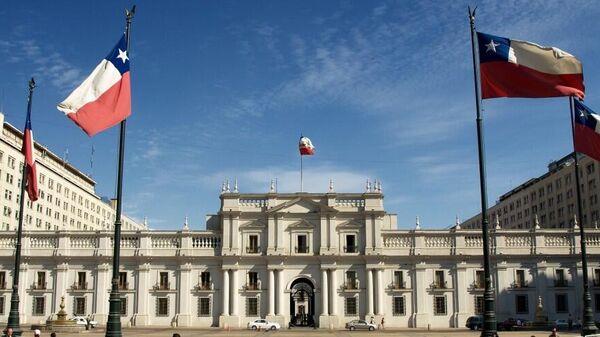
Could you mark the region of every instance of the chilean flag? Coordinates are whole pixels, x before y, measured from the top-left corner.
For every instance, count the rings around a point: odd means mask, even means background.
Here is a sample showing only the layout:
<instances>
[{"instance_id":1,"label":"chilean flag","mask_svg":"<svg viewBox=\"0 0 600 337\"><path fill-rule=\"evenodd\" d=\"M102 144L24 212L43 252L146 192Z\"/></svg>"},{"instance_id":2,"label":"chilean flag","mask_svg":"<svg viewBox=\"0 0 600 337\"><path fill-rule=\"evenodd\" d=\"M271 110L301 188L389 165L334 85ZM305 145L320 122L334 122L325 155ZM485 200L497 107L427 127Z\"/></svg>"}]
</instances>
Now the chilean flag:
<instances>
[{"instance_id":1,"label":"chilean flag","mask_svg":"<svg viewBox=\"0 0 600 337\"><path fill-rule=\"evenodd\" d=\"M502 97L519 97L536 98L566 96L575 96L583 99L585 92L581 62L571 54L554 47L545 47L529 42L515 40L477 32L479 51L482 95L484 99Z\"/></svg>"},{"instance_id":2,"label":"chilean flag","mask_svg":"<svg viewBox=\"0 0 600 337\"><path fill-rule=\"evenodd\" d=\"M131 113L130 64L127 49L127 42L125 34L113 49L84 81L81 85L74 90L64 101L57 106L58 110L62 111L91 137L92 136L117 124L127 118Z\"/></svg>"},{"instance_id":3,"label":"chilean flag","mask_svg":"<svg viewBox=\"0 0 600 337\"><path fill-rule=\"evenodd\" d=\"M299 147L300 155L314 155L315 151L315 147L313 145L311 141L308 137L301 136L299 142Z\"/></svg>"},{"instance_id":4,"label":"chilean flag","mask_svg":"<svg viewBox=\"0 0 600 337\"><path fill-rule=\"evenodd\" d=\"M600 160L600 115L597 114L578 100L574 100L574 147L576 152L582 153L596 160Z\"/></svg>"},{"instance_id":5,"label":"chilean flag","mask_svg":"<svg viewBox=\"0 0 600 337\"><path fill-rule=\"evenodd\" d=\"M34 144L33 137L33 133L31 128L30 111L28 111L26 121L23 137L22 147L21 151L24 156L25 160L25 167L27 175L26 174L24 183L30 200L35 202L38 198L38 190L36 168L34 157L34 152L33 148Z\"/></svg>"}]
</instances>

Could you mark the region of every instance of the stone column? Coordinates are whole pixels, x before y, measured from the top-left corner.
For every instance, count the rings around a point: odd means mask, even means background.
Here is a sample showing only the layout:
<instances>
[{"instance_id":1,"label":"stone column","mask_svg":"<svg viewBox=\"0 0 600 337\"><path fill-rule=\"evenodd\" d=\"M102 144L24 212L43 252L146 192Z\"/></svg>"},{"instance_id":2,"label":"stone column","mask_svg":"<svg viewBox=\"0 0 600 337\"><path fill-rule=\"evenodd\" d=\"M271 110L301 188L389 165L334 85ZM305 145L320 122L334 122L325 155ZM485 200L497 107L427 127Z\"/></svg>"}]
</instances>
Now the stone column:
<instances>
[{"instance_id":1,"label":"stone column","mask_svg":"<svg viewBox=\"0 0 600 337\"><path fill-rule=\"evenodd\" d=\"M337 304L338 300L337 291L337 270L332 268L331 273L331 287L330 291L331 295L331 311L330 311L332 316L336 316L338 315Z\"/></svg>"},{"instance_id":2,"label":"stone column","mask_svg":"<svg viewBox=\"0 0 600 337\"><path fill-rule=\"evenodd\" d=\"M277 293L278 302L277 307L277 315L282 316L284 315L284 297L285 299L284 293L285 285L284 283L283 270L278 270L277 275L277 282L278 286Z\"/></svg>"},{"instance_id":3,"label":"stone column","mask_svg":"<svg viewBox=\"0 0 600 337\"><path fill-rule=\"evenodd\" d=\"M462 262L457 264L455 274L454 284L452 285L454 289L454 294L456 298L454 307L455 315L454 327L463 327L466 321L469 316L469 312L467 308L467 304L469 301L469 291L468 293L469 284L467 278L467 271L466 264ZM478 294L474 295L478 297Z\"/></svg>"},{"instance_id":4,"label":"stone column","mask_svg":"<svg viewBox=\"0 0 600 337\"><path fill-rule=\"evenodd\" d=\"M149 292L150 286L149 284L150 266L149 262L138 266L138 272L136 293L137 301L137 310L134 316L134 326L143 326L149 324L148 320L149 306Z\"/></svg>"},{"instance_id":5,"label":"stone column","mask_svg":"<svg viewBox=\"0 0 600 337\"><path fill-rule=\"evenodd\" d=\"M384 298L383 279L383 270L378 268L377 273L377 315L382 316L384 315L384 302L383 304Z\"/></svg>"},{"instance_id":6,"label":"stone column","mask_svg":"<svg viewBox=\"0 0 600 337\"><path fill-rule=\"evenodd\" d=\"M111 286L111 274L112 270L110 265L107 263L103 263L97 266L95 297L96 295L95 306L96 306L94 312L93 319L97 321L99 324L103 325L106 323L108 316L109 294L109 290Z\"/></svg>"},{"instance_id":7,"label":"stone column","mask_svg":"<svg viewBox=\"0 0 600 337\"><path fill-rule=\"evenodd\" d=\"M67 263L60 263L55 269L55 278L56 276L54 293L55 293L53 305L53 314L58 312L61 301L61 297L65 294L65 300L66 308L67 312L73 312L72 308L73 304L70 296L66 296L67 292L67 274L69 267ZM50 282L48 282L50 277L50 273L46 273L48 287L50 287ZM23 300L20 301L23 302Z\"/></svg>"},{"instance_id":8,"label":"stone column","mask_svg":"<svg viewBox=\"0 0 600 337\"><path fill-rule=\"evenodd\" d=\"M415 265L413 287L414 291L412 296L414 300L415 310L413 320L413 327L426 328L430 321L430 314L432 314L432 307L431 296L428 294L427 289L430 283L427 277L427 265L423 262L422 262Z\"/></svg>"},{"instance_id":9,"label":"stone column","mask_svg":"<svg viewBox=\"0 0 600 337\"><path fill-rule=\"evenodd\" d=\"M26 262L21 264L20 268L20 276L18 290L19 295L20 293L19 312L19 319L22 324L27 322L26 317L30 316L31 310L27 311L26 306L28 303L26 302L32 303L32 299L27 295L27 290L31 285L29 279L30 275L35 283L35 274L29 275L29 267ZM5 313L8 315L10 308L11 303L10 302L11 295L8 292L5 298ZM13 281L11 277L9 284L7 279L6 281L12 291L12 283ZM60 299L61 294L55 293L54 296L58 296Z\"/></svg>"},{"instance_id":10,"label":"stone column","mask_svg":"<svg viewBox=\"0 0 600 337\"><path fill-rule=\"evenodd\" d=\"M239 304L238 291L239 287L238 282L238 276L239 272L237 269L233 269L232 271L231 288L230 286L231 292L231 315L234 316L239 316Z\"/></svg>"},{"instance_id":11,"label":"stone column","mask_svg":"<svg viewBox=\"0 0 600 337\"><path fill-rule=\"evenodd\" d=\"M328 295L329 297L328 288L328 279L327 275L328 271L325 269L323 270L322 271L321 283L322 307L322 316L328 316L329 314Z\"/></svg>"},{"instance_id":12,"label":"stone column","mask_svg":"<svg viewBox=\"0 0 600 337\"><path fill-rule=\"evenodd\" d=\"M276 244L277 248L276 249L278 253L284 253L285 249L284 240L285 230L283 221L281 221L281 216L276 214L275 215L275 220L277 231L276 240Z\"/></svg>"},{"instance_id":13,"label":"stone column","mask_svg":"<svg viewBox=\"0 0 600 337\"><path fill-rule=\"evenodd\" d=\"M178 293L177 295L179 298L179 308L177 318L177 326L186 327L191 325L191 310L190 306L191 296L191 273L192 267L190 263L185 264L180 266L179 271Z\"/></svg>"},{"instance_id":14,"label":"stone column","mask_svg":"<svg viewBox=\"0 0 600 337\"><path fill-rule=\"evenodd\" d=\"M229 305L230 299L229 294L230 290L229 277L229 270L223 270L223 283L222 287L223 301L223 305L222 316L229 316L230 311L229 310Z\"/></svg>"},{"instance_id":15,"label":"stone column","mask_svg":"<svg viewBox=\"0 0 600 337\"><path fill-rule=\"evenodd\" d=\"M372 269L367 269L367 288L366 292L367 298L367 318L374 315L374 309L373 311L374 303L373 282L373 273Z\"/></svg>"},{"instance_id":16,"label":"stone column","mask_svg":"<svg viewBox=\"0 0 600 337\"><path fill-rule=\"evenodd\" d=\"M268 270L269 276L269 297L268 312L268 316L274 316L275 314L275 287L276 289L274 270L270 269Z\"/></svg>"}]
</instances>

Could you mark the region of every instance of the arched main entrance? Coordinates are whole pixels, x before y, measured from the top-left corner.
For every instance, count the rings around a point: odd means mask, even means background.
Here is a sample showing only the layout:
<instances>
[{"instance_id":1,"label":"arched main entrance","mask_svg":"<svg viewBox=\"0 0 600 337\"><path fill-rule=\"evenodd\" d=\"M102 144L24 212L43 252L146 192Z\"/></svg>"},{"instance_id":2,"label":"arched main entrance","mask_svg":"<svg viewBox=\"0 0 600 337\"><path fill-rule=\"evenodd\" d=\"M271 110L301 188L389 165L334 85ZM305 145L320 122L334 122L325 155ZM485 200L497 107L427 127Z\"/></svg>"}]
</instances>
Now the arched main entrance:
<instances>
[{"instance_id":1,"label":"arched main entrance","mask_svg":"<svg viewBox=\"0 0 600 337\"><path fill-rule=\"evenodd\" d=\"M315 314L314 287L313 283L309 280L305 278L300 278L293 281L291 285L290 298L290 326L305 327L315 327L314 314Z\"/></svg>"}]
</instances>

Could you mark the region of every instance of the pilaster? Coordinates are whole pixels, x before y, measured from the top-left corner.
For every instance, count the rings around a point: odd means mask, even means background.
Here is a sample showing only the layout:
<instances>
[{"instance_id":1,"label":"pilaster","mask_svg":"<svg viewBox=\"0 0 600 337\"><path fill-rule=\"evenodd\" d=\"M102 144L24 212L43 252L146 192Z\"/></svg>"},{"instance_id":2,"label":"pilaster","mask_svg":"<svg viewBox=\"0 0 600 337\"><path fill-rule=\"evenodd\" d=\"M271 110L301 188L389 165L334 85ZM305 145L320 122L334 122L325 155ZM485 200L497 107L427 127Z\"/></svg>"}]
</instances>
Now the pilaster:
<instances>
[{"instance_id":1,"label":"pilaster","mask_svg":"<svg viewBox=\"0 0 600 337\"><path fill-rule=\"evenodd\" d=\"M181 265L179 269L179 283L177 296L179 297L179 305L177 317L177 327L186 327L191 326L192 317L191 312L191 277L192 266L191 263L186 263Z\"/></svg>"},{"instance_id":2,"label":"pilaster","mask_svg":"<svg viewBox=\"0 0 600 337\"><path fill-rule=\"evenodd\" d=\"M95 295L96 293L95 308L93 318L95 320L100 324L105 325L108 317L109 307L109 295L111 280L111 266L107 263L102 263L97 266L96 272L96 288Z\"/></svg>"},{"instance_id":3,"label":"pilaster","mask_svg":"<svg viewBox=\"0 0 600 337\"><path fill-rule=\"evenodd\" d=\"M61 297L67 293L67 282L69 266L67 263L63 262L63 263L57 265L55 269L54 295L54 299L52 307L53 309L52 315L58 312L61 301ZM72 312L71 308L72 306L71 301L67 301L68 297L65 297L65 301L66 307L67 312Z\"/></svg>"},{"instance_id":4,"label":"pilaster","mask_svg":"<svg viewBox=\"0 0 600 337\"><path fill-rule=\"evenodd\" d=\"M136 292L137 305L136 312L133 318L133 324L136 326L144 326L149 324L149 291L150 287L149 283L150 269L150 263L145 263L138 266L137 272L138 272Z\"/></svg>"},{"instance_id":5,"label":"pilaster","mask_svg":"<svg viewBox=\"0 0 600 337\"><path fill-rule=\"evenodd\" d=\"M454 313L454 327L462 327L465 325L466 321L469 316L468 303L470 295L468 291L469 286L468 281L468 276L467 267L465 262L461 262L456 265L455 272L455 278L454 291L453 293L455 298Z\"/></svg>"},{"instance_id":6,"label":"pilaster","mask_svg":"<svg viewBox=\"0 0 600 337\"><path fill-rule=\"evenodd\" d=\"M413 327L426 328L430 322L430 317L431 311L429 310L427 288L428 284L427 275L427 268L426 263L422 262L415 265L413 284L413 289L415 289L413 297L414 305L415 309L413 315Z\"/></svg>"}]
</instances>

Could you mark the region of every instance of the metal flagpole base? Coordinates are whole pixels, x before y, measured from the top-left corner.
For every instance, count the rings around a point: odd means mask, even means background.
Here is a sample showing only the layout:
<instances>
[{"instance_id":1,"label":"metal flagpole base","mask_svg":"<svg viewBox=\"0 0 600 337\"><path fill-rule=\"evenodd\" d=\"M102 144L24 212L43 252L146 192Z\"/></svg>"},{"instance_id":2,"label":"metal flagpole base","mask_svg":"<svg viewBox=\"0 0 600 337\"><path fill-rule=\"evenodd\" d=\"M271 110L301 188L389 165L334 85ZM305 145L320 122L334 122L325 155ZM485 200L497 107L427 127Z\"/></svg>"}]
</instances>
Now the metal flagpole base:
<instances>
[{"instance_id":1,"label":"metal flagpole base","mask_svg":"<svg viewBox=\"0 0 600 337\"><path fill-rule=\"evenodd\" d=\"M113 288L111 291L109 302L109 313L106 328L106 337L122 337L121 324L121 319L120 315L121 309L121 299L118 291Z\"/></svg>"},{"instance_id":2,"label":"metal flagpole base","mask_svg":"<svg viewBox=\"0 0 600 337\"><path fill-rule=\"evenodd\" d=\"M3 332L3 336L6 336L6 331L9 327L13 329L13 336L17 336L17 337L22 335L22 331L20 327L19 308L19 297L17 288L13 288L11 299L11 306L6 328Z\"/></svg>"}]
</instances>

